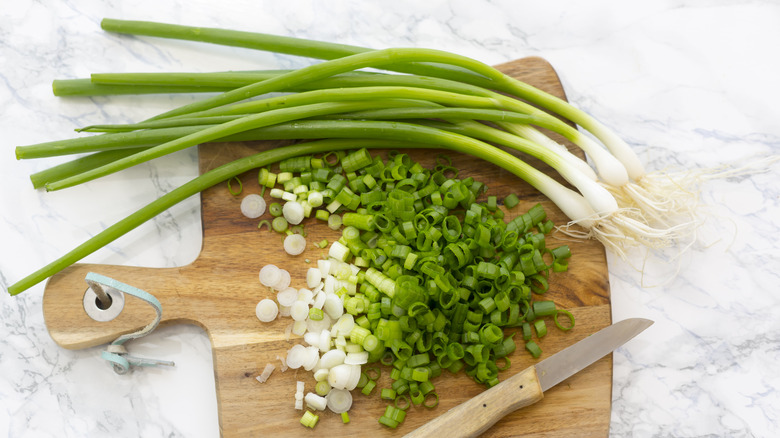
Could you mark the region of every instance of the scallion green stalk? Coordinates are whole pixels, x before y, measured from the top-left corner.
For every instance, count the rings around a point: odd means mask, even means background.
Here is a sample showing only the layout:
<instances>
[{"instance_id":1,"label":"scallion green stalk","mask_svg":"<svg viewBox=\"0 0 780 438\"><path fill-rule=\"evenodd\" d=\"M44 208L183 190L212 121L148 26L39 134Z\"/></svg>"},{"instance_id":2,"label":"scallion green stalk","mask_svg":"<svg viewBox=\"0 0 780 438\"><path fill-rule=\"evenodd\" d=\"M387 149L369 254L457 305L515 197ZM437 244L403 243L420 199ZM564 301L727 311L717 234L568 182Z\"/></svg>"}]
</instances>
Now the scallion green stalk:
<instances>
[{"instance_id":1,"label":"scallion green stalk","mask_svg":"<svg viewBox=\"0 0 780 438\"><path fill-rule=\"evenodd\" d=\"M560 115L583 127L601 140L626 168L631 178L639 181L645 174L644 168L635 153L619 136L588 114L565 101L528 84L505 75L487 66L467 62L461 63L454 59L441 60L433 56L429 59L399 59L386 65L379 64L387 69L450 79L510 93ZM323 42L253 33L226 31L218 29L196 28L149 22L130 22L106 19L101 23L103 30L168 38L187 39L226 45L235 45L280 53L285 53L322 59L337 60L372 53L371 49L360 47L331 44ZM446 64L429 66L427 62ZM415 60L425 62L427 64L414 64Z\"/></svg>"}]
</instances>

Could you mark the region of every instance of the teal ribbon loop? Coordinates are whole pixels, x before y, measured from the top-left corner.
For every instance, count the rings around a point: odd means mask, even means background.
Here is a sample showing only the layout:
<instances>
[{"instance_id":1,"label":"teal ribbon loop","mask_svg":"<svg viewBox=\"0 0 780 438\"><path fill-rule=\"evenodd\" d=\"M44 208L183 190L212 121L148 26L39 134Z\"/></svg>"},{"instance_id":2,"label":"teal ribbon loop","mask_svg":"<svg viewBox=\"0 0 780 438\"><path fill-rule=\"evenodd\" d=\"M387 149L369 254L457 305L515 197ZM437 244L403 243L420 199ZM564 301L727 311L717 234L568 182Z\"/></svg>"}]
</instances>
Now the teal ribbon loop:
<instances>
[{"instance_id":1,"label":"teal ribbon loop","mask_svg":"<svg viewBox=\"0 0 780 438\"><path fill-rule=\"evenodd\" d=\"M100 356L110 363L117 374L126 374L132 367L161 366L173 366L175 362L154 359L142 358L130 355L125 347L124 343L130 340L140 338L149 334L157 327L162 317L162 307L160 302L152 295L147 292L105 276L91 272L86 275L85 281L92 288L111 288L132 296L139 298L148 303L155 309L156 315L155 319L142 329L136 332L122 335L110 344Z\"/></svg>"}]
</instances>

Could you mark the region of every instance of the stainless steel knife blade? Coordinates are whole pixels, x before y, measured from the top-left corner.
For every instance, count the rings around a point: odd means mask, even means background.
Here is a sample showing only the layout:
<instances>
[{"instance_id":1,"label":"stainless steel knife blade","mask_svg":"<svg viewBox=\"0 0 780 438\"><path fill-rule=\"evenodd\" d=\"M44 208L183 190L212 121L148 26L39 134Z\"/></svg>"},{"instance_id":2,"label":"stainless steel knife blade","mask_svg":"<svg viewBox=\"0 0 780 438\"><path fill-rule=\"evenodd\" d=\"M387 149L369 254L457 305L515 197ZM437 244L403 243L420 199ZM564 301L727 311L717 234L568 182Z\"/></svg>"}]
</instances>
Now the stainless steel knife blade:
<instances>
[{"instance_id":1,"label":"stainless steel knife blade","mask_svg":"<svg viewBox=\"0 0 780 438\"><path fill-rule=\"evenodd\" d=\"M653 321L641 318L631 318L615 323L547 358L535 365L536 370L542 391L545 391L578 372L608 354L652 325Z\"/></svg>"}]
</instances>

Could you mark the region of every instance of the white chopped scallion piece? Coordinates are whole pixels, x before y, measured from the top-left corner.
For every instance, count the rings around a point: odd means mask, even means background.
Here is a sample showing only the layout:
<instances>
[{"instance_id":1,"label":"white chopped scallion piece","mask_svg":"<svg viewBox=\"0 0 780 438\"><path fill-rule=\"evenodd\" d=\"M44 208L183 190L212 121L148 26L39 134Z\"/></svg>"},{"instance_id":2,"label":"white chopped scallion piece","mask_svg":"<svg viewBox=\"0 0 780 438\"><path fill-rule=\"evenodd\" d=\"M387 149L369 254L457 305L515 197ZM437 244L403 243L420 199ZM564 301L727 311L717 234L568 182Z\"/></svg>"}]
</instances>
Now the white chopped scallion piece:
<instances>
[{"instance_id":1,"label":"white chopped scallion piece","mask_svg":"<svg viewBox=\"0 0 780 438\"><path fill-rule=\"evenodd\" d=\"M274 365L270 363L267 363L262 373L258 376L255 378L261 383L265 383L275 369Z\"/></svg>"},{"instance_id":2,"label":"white chopped scallion piece","mask_svg":"<svg viewBox=\"0 0 780 438\"><path fill-rule=\"evenodd\" d=\"M279 316L284 317L289 317L290 315L290 306L284 306L280 305L279 308Z\"/></svg>"},{"instance_id":3,"label":"white chopped scallion piece","mask_svg":"<svg viewBox=\"0 0 780 438\"><path fill-rule=\"evenodd\" d=\"M295 202L297 200L297 196L293 193L284 191L282 194L281 199L285 201L291 202Z\"/></svg>"},{"instance_id":4,"label":"white chopped scallion piece","mask_svg":"<svg viewBox=\"0 0 780 438\"><path fill-rule=\"evenodd\" d=\"M320 332L320 337L318 343L319 348L322 353L326 352L330 350L331 344L331 337L330 330L325 329Z\"/></svg>"},{"instance_id":5,"label":"white chopped scallion piece","mask_svg":"<svg viewBox=\"0 0 780 438\"><path fill-rule=\"evenodd\" d=\"M368 361L369 353L365 351L360 352L351 352L347 353L344 362L345 364L354 365L359 365L366 364Z\"/></svg>"},{"instance_id":6,"label":"white chopped scallion piece","mask_svg":"<svg viewBox=\"0 0 780 438\"><path fill-rule=\"evenodd\" d=\"M318 333L318 334L324 330L328 330L332 325L332 318L324 312L322 320L314 320L309 317L306 321L308 331Z\"/></svg>"},{"instance_id":7,"label":"white chopped scallion piece","mask_svg":"<svg viewBox=\"0 0 780 438\"><path fill-rule=\"evenodd\" d=\"M296 344L289 349L287 353L287 364L289 368L294 369L298 369L302 366L306 359L306 347L300 344Z\"/></svg>"},{"instance_id":8,"label":"white chopped scallion piece","mask_svg":"<svg viewBox=\"0 0 780 438\"><path fill-rule=\"evenodd\" d=\"M328 255L334 259L342 262L346 261L350 254L349 248L345 245L337 241L330 246Z\"/></svg>"},{"instance_id":9,"label":"white chopped scallion piece","mask_svg":"<svg viewBox=\"0 0 780 438\"><path fill-rule=\"evenodd\" d=\"M293 326L292 333L299 336L303 336L306 332L307 328L307 324L306 321L294 321Z\"/></svg>"},{"instance_id":10,"label":"white chopped scallion piece","mask_svg":"<svg viewBox=\"0 0 780 438\"><path fill-rule=\"evenodd\" d=\"M359 365L351 365L343 364L350 367L350 376L349 380L345 389L350 391L356 388L359 382L362 371L362 367Z\"/></svg>"},{"instance_id":11,"label":"white chopped scallion piece","mask_svg":"<svg viewBox=\"0 0 780 438\"><path fill-rule=\"evenodd\" d=\"M285 372L286 371L288 367L286 363L286 358L280 355L277 355L276 358L280 361L281 365L280 368L281 372Z\"/></svg>"},{"instance_id":12,"label":"white chopped scallion piece","mask_svg":"<svg viewBox=\"0 0 780 438\"><path fill-rule=\"evenodd\" d=\"M342 315L337 321L334 325L335 330L337 330L338 334L342 334L346 336L351 332L354 327L355 323L353 315L347 313Z\"/></svg>"},{"instance_id":13,"label":"white chopped scallion piece","mask_svg":"<svg viewBox=\"0 0 780 438\"><path fill-rule=\"evenodd\" d=\"M327 398L320 396L313 392L308 392L303 400L306 402L307 406L315 410L324 410L327 406Z\"/></svg>"},{"instance_id":14,"label":"white chopped scallion piece","mask_svg":"<svg viewBox=\"0 0 780 438\"><path fill-rule=\"evenodd\" d=\"M342 351L337 349L333 349L328 351L321 356L320 361L320 366L324 369L330 369L336 366L344 363L346 357L346 353Z\"/></svg>"},{"instance_id":15,"label":"white chopped scallion piece","mask_svg":"<svg viewBox=\"0 0 780 438\"><path fill-rule=\"evenodd\" d=\"M309 331L307 331L304 335L304 342L305 342L310 346L314 346L319 348L320 336L320 334L315 332Z\"/></svg>"},{"instance_id":16,"label":"white chopped scallion piece","mask_svg":"<svg viewBox=\"0 0 780 438\"><path fill-rule=\"evenodd\" d=\"M304 209L302 205L298 202L293 200L285 203L282 210L283 216L290 224L296 225L301 223L304 217Z\"/></svg>"},{"instance_id":17,"label":"white chopped scallion piece","mask_svg":"<svg viewBox=\"0 0 780 438\"><path fill-rule=\"evenodd\" d=\"M298 234L289 234L285 239L283 245L285 251L290 255L298 255L304 252L306 245L306 240L302 235Z\"/></svg>"},{"instance_id":18,"label":"white chopped scallion piece","mask_svg":"<svg viewBox=\"0 0 780 438\"><path fill-rule=\"evenodd\" d=\"M301 288L298 292L298 296L297 299L298 301L302 301L308 304L312 304L314 293L310 290L305 288Z\"/></svg>"},{"instance_id":19,"label":"white chopped scallion piece","mask_svg":"<svg viewBox=\"0 0 780 438\"><path fill-rule=\"evenodd\" d=\"M256 315L258 319L262 322L270 322L274 320L278 316L279 310L276 302L270 299L265 298L261 300L256 307Z\"/></svg>"},{"instance_id":20,"label":"white chopped scallion piece","mask_svg":"<svg viewBox=\"0 0 780 438\"><path fill-rule=\"evenodd\" d=\"M305 321L309 314L309 307L307 302L296 300L291 307L291 316L296 322L301 321Z\"/></svg>"},{"instance_id":21,"label":"white chopped scallion piece","mask_svg":"<svg viewBox=\"0 0 780 438\"><path fill-rule=\"evenodd\" d=\"M242 214L248 218L254 219L260 217L265 213L266 209L266 203L263 197L257 194L249 194L243 198L240 206Z\"/></svg>"},{"instance_id":22,"label":"white chopped scallion piece","mask_svg":"<svg viewBox=\"0 0 780 438\"><path fill-rule=\"evenodd\" d=\"M328 382L332 388L339 389L346 389L346 386L350 383L351 371L352 366L343 364L339 364L330 369L328 378Z\"/></svg>"},{"instance_id":23,"label":"white chopped scallion piece","mask_svg":"<svg viewBox=\"0 0 780 438\"><path fill-rule=\"evenodd\" d=\"M317 266L318 268L321 272L321 277L323 278L327 278L327 277L330 273L331 266L331 262L325 259L321 259L317 261Z\"/></svg>"},{"instance_id":24,"label":"white chopped scallion piece","mask_svg":"<svg viewBox=\"0 0 780 438\"><path fill-rule=\"evenodd\" d=\"M337 283L337 279L333 276L329 275L325 278L323 290L328 294L336 293L335 292Z\"/></svg>"},{"instance_id":25,"label":"white chopped scallion piece","mask_svg":"<svg viewBox=\"0 0 780 438\"><path fill-rule=\"evenodd\" d=\"M298 296L298 290L292 287L289 287L284 289L277 293L277 300L280 305L281 306L291 307L297 300Z\"/></svg>"},{"instance_id":26,"label":"white chopped scallion piece","mask_svg":"<svg viewBox=\"0 0 780 438\"><path fill-rule=\"evenodd\" d=\"M312 207L317 208L315 207L320 207L323 203L323 196L321 192L315 191L310 191L307 196L307 200L309 204Z\"/></svg>"},{"instance_id":27,"label":"white chopped scallion piece","mask_svg":"<svg viewBox=\"0 0 780 438\"><path fill-rule=\"evenodd\" d=\"M345 347L345 351L348 353L359 353L364 351L362 346L359 344L357 344L349 341Z\"/></svg>"},{"instance_id":28,"label":"white chopped scallion piece","mask_svg":"<svg viewBox=\"0 0 780 438\"><path fill-rule=\"evenodd\" d=\"M322 275L321 271L317 268L312 268L307 269L306 282L307 280L307 285L311 290L315 287L320 283L322 279Z\"/></svg>"},{"instance_id":29,"label":"white chopped scallion piece","mask_svg":"<svg viewBox=\"0 0 780 438\"><path fill-rule=\"evenodd\" d=\"M283 290L290 286L291 280L291 276L289 271L280 268L280 272L281 276L279 281L271 287L278 291Z\"/></svg>"},{"instance_id":30,"label":"white chopped scallion piece","mask_svg":"<svg viewBox=\"0 0 780 438\"><path fill-rule=\"evenodd\" d=\"M343 304L341 300L337 295L333 294L327 294L324 306L323 307L323 311L334 320L336 320L341 317L344 313L344 308Z\"/></svg>"},{"instance_id":31,"label":"white chopped scallion piece","mask_svg":"<svg viewBox=\"0 0 780 438\"><path fill-rule=\"evenodd\" d=\"M314 372L314 376L315 381L319 382L323 381L327 381L329 372L330 371L326 368L321 368Z\"/></svg>"},{"instance_id":32,"label":"white chopped scallion piece","mask_svg":"<svg viewBox=\"0 0 780 438\"><path fill-rule=\"evenodd\" d=\"M272 264L264 265L261 269L259 273L259 280L264 286L271 287L276 284L280 280L282 275L281 270L277 266Z\"/></svg>"},{"instance_id":33,"label":"white chopped scallion piece","mask_svg":"<svg viewBox=\"0 0 780 438\"><path fill-rule=\"evenodd\" d=\"M317 347L309 346L311 347L306 347L305 360L304 358L303 368L307 371L311 371L318 363L320 359L319 350Z\"/></svg>"},{"instance_id":34,"label":"white chopped scallion piece","mask_svg":"<svg viewBox=\"0 0 780 438\"><path fill-rule=\"evenodd\" d=\"M312 304L312 307L321 310L323 307L327 296L324 292L320 291L315 294Z\"/></svg>"},{"instance_id":35,"label":"white chopped scallion piece","mask_svg":"<svg viewBox=\"0 0 780 438\"><path fill-rule=\"evenodd\" d=\"M333 388L341 389L345 389L349 391L353 390L357 385L360 378L361 370L361 366L355 365L340 364L330 369L328 381Z\"/></svg>"},{"instance_id":36,"label":"white chopped scallion piece","mask_svg":"<svg viewBox=\"0 0 780 438\"><path fill-rule=\"evenodd\" d=\"M351 408L353 400L351 392L343 389L332 388L326 397L327 401L327 407L333 412L339 414L346 412Z\"/></svg>"}]
</instances>

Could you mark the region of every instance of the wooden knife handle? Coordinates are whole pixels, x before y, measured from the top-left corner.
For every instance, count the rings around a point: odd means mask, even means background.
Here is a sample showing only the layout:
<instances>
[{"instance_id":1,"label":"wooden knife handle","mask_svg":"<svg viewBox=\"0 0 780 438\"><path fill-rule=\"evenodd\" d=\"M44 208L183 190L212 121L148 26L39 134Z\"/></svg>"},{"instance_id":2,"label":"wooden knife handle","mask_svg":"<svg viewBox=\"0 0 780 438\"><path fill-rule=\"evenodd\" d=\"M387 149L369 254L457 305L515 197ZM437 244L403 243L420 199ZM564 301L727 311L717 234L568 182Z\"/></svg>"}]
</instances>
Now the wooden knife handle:
<instances>
[{"instance_id":1,"label":"wooden knife handle","mask_svg":"<svg viewBox=\"0 0 780 438\"><path fill-rule=\"evenodd\" d=\"M409 438L431 437L435 436L444 437L472 437L477 436L485 431L506 415L518 409L536 403L544 397L537 375L535 367L531 366L501 383L469 400L457 406L405 436Z\"/></svg>"}]
</instances>

